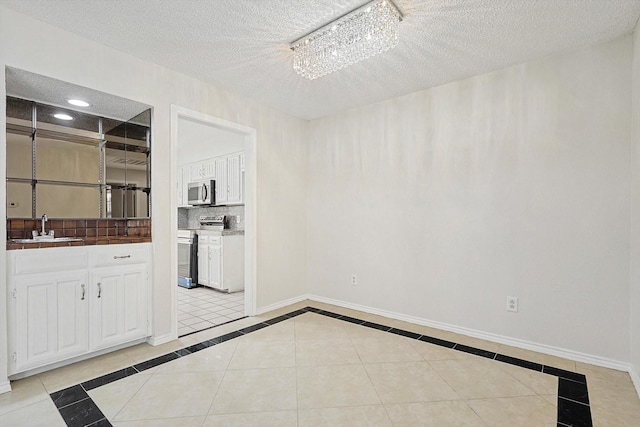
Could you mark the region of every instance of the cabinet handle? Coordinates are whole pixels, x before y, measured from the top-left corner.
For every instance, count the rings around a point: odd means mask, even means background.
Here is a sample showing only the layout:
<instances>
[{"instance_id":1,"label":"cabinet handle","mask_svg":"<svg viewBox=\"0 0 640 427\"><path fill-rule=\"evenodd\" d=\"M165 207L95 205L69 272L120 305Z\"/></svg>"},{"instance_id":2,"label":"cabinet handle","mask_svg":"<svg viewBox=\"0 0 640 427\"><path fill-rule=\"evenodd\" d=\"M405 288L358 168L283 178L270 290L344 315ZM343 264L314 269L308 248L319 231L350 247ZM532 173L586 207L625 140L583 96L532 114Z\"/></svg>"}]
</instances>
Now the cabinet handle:
<instances>
[{"instance_id":1,"label":"cabinet handle","mask_svg":"<svg viewBox=\"0 0 640 427\"><path fill-rule=\"evenodd\" d=\"M81 284L82 291L82 295L81 300L85 300L85 284Z\"/></svg>"},{"instance_id":2,"label":"cabinet handle","mask_svg":"<svg viewBox=\"0 0 640 427\"><path fill-rule=\"evenodd\" d=\"M124 259L129 258L132 256L130 255L126 255L124 256L114 256L113 259Z\"/></svg>"},{"instance_id":3,"label":"cabinet handle","mask_svg":"<svg viewBox=\"0 0 640 427\"><path fill-rule=\"evenodd\" d=\"M101 284L99 281L97 284L99 292L98 293L97 298L101 298Z\"/></svg>"}]
</instances>

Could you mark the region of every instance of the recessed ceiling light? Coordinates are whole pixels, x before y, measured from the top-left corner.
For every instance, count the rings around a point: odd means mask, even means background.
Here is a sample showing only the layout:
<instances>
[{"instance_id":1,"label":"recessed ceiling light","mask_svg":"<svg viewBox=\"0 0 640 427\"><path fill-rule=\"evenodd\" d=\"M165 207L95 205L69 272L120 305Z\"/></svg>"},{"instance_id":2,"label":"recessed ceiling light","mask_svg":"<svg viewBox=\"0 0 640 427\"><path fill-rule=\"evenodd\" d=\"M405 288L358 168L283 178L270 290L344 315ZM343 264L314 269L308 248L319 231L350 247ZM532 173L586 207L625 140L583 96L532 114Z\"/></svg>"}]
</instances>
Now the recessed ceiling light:
<instances>
[{"instance_id":1,"label":"recessed ceiling light","mask_svg":"<svg viewBox=\"0 0 640 427\"><path fill-rule=\"evenodd\" d=\"M59 113L52 115L56 118L62 120L73 120L73 117L70 116L66 114Z\"/></svg>"},{"instance_id":2,"label":"recessed ceiling light","mask_svg":"<svg viewBox=\"0 0 640 427\"><path fill-rule=\"evenodd\" d=\"M88 107L90 104L85 101L80 100L76 99L71 99L67 101L70 104L81 107Z\"/></svg>"}]
</instances>

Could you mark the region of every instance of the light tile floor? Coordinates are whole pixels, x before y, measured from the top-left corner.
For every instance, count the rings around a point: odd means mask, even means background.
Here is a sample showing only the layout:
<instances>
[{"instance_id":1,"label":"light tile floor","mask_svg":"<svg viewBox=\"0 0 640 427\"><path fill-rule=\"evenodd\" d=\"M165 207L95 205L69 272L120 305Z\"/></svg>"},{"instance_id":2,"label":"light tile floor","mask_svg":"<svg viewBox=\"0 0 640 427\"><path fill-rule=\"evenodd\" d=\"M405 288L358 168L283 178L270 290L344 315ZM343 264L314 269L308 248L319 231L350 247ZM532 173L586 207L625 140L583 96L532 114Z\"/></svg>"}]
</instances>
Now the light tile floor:
<instances>
[{"instance_id":1,"label":"light tile floor","mask_svg":"<svg viewBox=\"0 0 640 427\"><path fill-rule=\"evenodd\" d=\"M315 426L556 426L558 379L552 376L312 313L306 313L88 391L89 395L115 427L167 426L194 427L232 426ZM157 347L143 344L12 383L13 392L0 395L1 426L65 426L64 422L48 394L119 369L264 321L307 305L389 326L582 373L586 374L594 426L639 426L640 401L628 374L458 335L421 326L314 302L306 301L284 309L209 329Z\"/></svg>"},{"instance_id":2,"label":"light tile floor","mask_svg":"<svg viewBox=\"0 0 640 427\"><path fill-rule=\"evenodd\" d=\"M199 331L224 323L244 317L244 291L232 293L223 293L207 287L198 287L190 289L178 287L178 335L180 336Z\"/></svg>"}]
</instances>

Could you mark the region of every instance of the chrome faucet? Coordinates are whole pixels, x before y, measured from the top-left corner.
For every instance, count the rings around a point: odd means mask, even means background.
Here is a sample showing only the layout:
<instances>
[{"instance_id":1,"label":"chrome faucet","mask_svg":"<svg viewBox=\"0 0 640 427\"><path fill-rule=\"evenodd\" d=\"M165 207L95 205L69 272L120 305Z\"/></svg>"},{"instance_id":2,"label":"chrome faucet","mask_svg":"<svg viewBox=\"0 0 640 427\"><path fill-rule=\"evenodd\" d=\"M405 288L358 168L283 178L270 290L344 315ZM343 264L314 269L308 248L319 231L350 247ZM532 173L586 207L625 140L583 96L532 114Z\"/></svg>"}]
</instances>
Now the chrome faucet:
<instances>
[{"instance_id":1,"label":"chrome faucet","mask_svg":"<svg viewBox=\"0 0 640 427\"><path fill-rule=\"evenodd\" d=\"M45 224L48 220L48 218L47 214L43 214L42 219L42 229L41 234L43 237L46 233L45 232Z\"/></svg>"}]
</instances>

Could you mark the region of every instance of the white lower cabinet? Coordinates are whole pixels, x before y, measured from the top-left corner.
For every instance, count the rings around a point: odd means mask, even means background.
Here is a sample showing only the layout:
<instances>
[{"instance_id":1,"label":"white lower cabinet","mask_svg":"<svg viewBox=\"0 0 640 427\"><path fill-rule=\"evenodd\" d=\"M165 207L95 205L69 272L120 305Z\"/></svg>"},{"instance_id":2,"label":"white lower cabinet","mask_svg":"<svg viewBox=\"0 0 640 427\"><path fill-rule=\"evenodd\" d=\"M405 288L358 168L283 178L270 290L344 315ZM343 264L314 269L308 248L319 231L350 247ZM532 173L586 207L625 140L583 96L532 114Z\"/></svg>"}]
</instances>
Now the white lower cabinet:
<instances>
[{"instance_id":1,"label":"white lower cabinet","mask_svg":"<svg viewBox=\"0 0 640 427\"><path fill-rule=\"evenodd\" d=\"M9 299L8 311L10 363L9 374L15 374L139 339L148 336L149 287L148 272L151 267L150 244L120 245L35 249L7 251L7 272Z\"/></svg>"},{"instance_id":2,"label":"white lower cabinet","mask_svg":"<svg viewBox=\"0 0 640 427\"><path fill-rule=\"evenodd\" d=\"M239 235L221 236L219 233L205 230L198 230L198 284L214 288L222 291L233 292L239 291L244 289L244 235Z\"/></svg>"},{"instance_id":3,"label":"white lower cabinet","mask_svg":"<svg viewBox=\"0 0 640 427\"><path fill-rule=\"evenodd\" d=\"M129 265L121 267L102 267L94 269L91 274L90 303L90 326L90 345L93 350L97 350L141 338L147 336L147 265Z\"/></svg>"},{"instance_id":4,"label":"white lower cabinet","mask_svg":"<svg viewBox=\"0 0 640 427\"><path fill-rule=\"evenodd\" d=\"M18 329L15 338L16 368L21 371L80 355L89 350L87 329L88 325L87 270L25 275L16 279L15 312Z\"/></svg>"},{"instance_id":5,"label":"white lower cabinet","mask_svg":"<svg viewBox=\"0 0 640 427\"><path fill-rule=\"evenodd\" d=\"M221 241L222 237L218 235L217 236L205 231L198 231L198 284L219 289L222 289L222 254Z\"/></svg>"}]
</instances>

